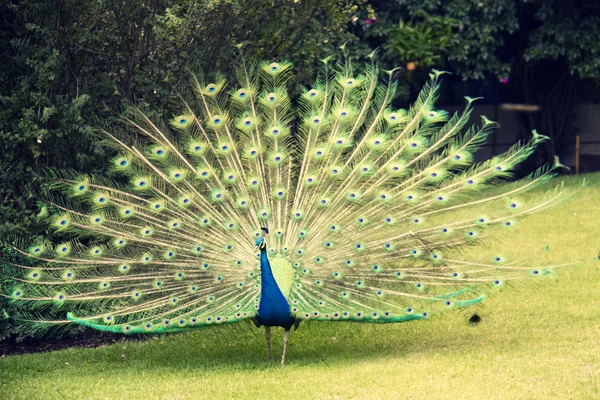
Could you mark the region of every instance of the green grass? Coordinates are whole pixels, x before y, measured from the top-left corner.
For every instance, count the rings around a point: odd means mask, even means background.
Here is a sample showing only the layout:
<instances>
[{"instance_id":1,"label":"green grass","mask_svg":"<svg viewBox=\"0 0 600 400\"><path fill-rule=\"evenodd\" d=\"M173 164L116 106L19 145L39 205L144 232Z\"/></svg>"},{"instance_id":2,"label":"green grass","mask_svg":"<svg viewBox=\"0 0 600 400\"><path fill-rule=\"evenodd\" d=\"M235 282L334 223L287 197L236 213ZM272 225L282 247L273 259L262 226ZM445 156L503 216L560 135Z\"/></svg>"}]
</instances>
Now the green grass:
<instances>
[{"instance_id":1,"label":"green grass","mask_svg":"<svg viewBox=\"0 0 600 400\"><path fill-rule=\"evenodd\" d=\"M484 318L478 326L469 326L465 313L455 313L430 321L391 325L336 323L309 323L292 332L286 367L267 361L263 333L249 325L221 327L138 342L125 342L93 349L70 349L56 352L3 357L0 361L0 399L187 399L215 398L276 399L288 398L393 399L504 399L527 398L588 399L600 397L600 262L593 259L600 249L600 174L587 175L590 186L582 188L576 198L549 211L529 217L522 222L510 239L490 244L492 251L508 247L519 256L537 254L557 263L588 259L581 267L560 270L557 284L508 290L485 302L485 308L478 313ZM282 332L278 329L273 338L276 352L280 352ZM566 178L566 185L578 186L582 178ZM543 251L545 244L550 244L549 254Z\"/></svg>"}]
</instances>

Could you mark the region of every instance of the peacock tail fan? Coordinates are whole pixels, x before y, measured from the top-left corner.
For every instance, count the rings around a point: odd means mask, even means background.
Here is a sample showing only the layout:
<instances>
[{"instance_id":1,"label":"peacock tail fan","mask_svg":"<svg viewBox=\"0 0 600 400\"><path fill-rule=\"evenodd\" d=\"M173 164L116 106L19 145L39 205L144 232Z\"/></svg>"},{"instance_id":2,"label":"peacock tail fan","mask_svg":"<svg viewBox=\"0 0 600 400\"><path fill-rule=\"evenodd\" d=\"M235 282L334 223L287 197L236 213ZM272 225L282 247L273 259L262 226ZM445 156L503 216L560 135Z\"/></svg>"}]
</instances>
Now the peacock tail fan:
<instances>
[{"instance_id":1,"label":"peacock tail fan","mask_svg":"<svg viewBox=\"0 0 600 400\"><path fill-rule=\"evenodd\" d=\"M256 317L261 295L260 264L254 244L262 226L269 228L268 249L274 276L296 319L341 320L368 322L397 322L427 318L448 310L472 306L506 285L552 276L554 265L536 267L481 250L477 256L466 256L457 249L475 245L494 235L510 235L511 229L523 216L549 208L566 198L563 186L524 202L522 194L550 180L560 163L544 166L528 177L509 184L503 183L546 137L537 134L489 160L476 164L473 155L498 125L484 117L480 126L467 125L475 99L467 98L465 111L451 115L434 107L442 72L434 70L414 104L409 109L394 109L391 104L396 88L392 70L379 72L374 53L360 71L345 58L336 64L327 58L313 86L291 97L286 87L293 70L290 62L250 62L242 54L236 64L235 79L228 81L221 75L210 81L192 75L189 88L194 97L180 102L180 113L167 121L156 121L134 107L123 114L127 134L108 128L101 130L119 151L110 162L113 175L107 177L89 176L72 171L53 172L52 188L40 217L65 240L59 243L43 242L14 247L17 255L6 268L5 296L15 305L11 318L34 329L51 329L75 323L105 331L132 333L177 331L209 325L236 322Z\"/></svg>"}]
</instances>

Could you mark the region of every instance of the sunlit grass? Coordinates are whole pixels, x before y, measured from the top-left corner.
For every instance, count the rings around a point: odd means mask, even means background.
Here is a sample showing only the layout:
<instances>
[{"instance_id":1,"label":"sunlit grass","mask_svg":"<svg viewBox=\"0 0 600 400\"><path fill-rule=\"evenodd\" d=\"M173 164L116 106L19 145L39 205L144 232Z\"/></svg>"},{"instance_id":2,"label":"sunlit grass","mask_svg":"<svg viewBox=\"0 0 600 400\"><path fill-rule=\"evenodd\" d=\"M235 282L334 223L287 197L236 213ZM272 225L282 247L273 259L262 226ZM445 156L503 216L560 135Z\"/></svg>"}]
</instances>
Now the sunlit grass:
<instances>
[{"instance_id":1,"label":"sunlit grass","mask_svg":"<svg viewBox=\"0 0 600 400\"><path fill-rule=\"evenodd\" d=\"M600 398L600 262L593 259L600 249L600 173L586 176L590 185L580 189L577 197L547 212L531 216L522 222L510 237L490 244L486 250L509 250L518 257L539 257L553 263L587 260L579 267L559 271L557 283L509 290L485 302L485 308L477 311L483 318L481 324L470 326L465 313L454 313L432 321L392 325L310 322L293 333L285 367L267 360L263 333L249 324L214 328L135 343L125 342L93 349L72 349L47 353L0 358L0 399L164 399L239 398L251 399L312 398L325 399L336 398L489 399L537 398L582 399ZM276 330L273 339L275 352L281 352L282 331ZM564 180L568 186L579 186L582 179L569 177ZM550 252L543 250L549 243Z\"/></svg>"}]
</instances>

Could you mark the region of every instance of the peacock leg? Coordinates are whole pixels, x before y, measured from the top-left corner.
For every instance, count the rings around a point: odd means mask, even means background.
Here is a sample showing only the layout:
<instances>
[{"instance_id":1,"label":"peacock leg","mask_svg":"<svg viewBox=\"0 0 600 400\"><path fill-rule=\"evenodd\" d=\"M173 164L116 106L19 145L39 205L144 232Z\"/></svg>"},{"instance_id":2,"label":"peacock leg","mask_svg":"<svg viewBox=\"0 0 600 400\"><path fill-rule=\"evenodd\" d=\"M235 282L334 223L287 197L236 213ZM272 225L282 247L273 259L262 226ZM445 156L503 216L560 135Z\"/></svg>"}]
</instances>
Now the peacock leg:
<instances>
[{"instance_id":1,"label":"peacock leg","mask_svg":"<svg viewBox=\"0 0 600 400\"><path fill-rule=\"evenodd\" d=\"M269 326L265 326L265 331L267 344L268 352L268 358L269 360L273 360L271 345L271 337L270 328Z\"/></svg>"},{"instance_id":2,"label":"peacock leg","mask_svg":"<svg viewBox=\"0 0 600 400\"><path fill-rule=\"evenodd\" d=\"M281 366L283 366L284 365L285 357L286 352L288 343L289 335L290 331L288 330L286 330L284 334L283 343L283 350L281 362Z\"/></svg>"}]
</instances>

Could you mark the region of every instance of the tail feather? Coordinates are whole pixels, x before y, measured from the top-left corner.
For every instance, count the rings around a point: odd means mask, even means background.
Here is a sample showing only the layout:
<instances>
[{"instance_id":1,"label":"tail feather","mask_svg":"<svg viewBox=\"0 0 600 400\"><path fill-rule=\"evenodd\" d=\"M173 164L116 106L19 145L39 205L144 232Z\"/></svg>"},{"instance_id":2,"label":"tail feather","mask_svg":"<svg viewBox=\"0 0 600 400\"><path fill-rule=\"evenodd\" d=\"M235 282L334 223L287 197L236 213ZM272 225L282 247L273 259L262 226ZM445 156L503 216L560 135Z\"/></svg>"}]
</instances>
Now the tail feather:
<instances>
[{"instance_id":1,"label":"tail feather","mask_svg":"<svg viewBox=\"0 0 600 400\"><path fill-rule=\"evenodd\" d=\"M260 299L260 271L253 241L263 226L270 228L269 255L276 258L273 267L296 318L382 322L396 322L425 319L448 310L476 305L503 286L553 275L554 265L533 268L523 261L507 262L502 255L467 256L458 251L499 235L495 226L504 225L506 235L525 216L551 207L567 197L565 187L524 202L521 195L549 181L560 164L541 168L530 176L508 185L503 183L544 138L536 132L530 141L518 143L503 154L476 164L473 155L498 125L483 116L481 127L467 127L475 99L468 98L464 112L451 115L434 107L443 72L434 70L417 99L407 111L391 107L397 85L391 70L381 80L374 53L362 71L357 71L344 52L344 61L323 60L323 73L300 95L294 109L286 87L293 71L286 61L257 63L240 55L235 70L235 80L230 84L221 74L208 81L194 74L191 79L192 98L181 95L181 112L163 124L133 105L123 114L125 133L111 127L100 128L119 152L110 162L114 177L100 178L69 171L49 172L52 181L45 210L41 216L63 241L57 245L49 242L35 244L26 251L20 245L8 271L8 287L1 294L33 312L18 313L13 317L36 330L76 323L97 329L127 333L176 331L212 324L239 321L256 316ZM47 312L68 312L66 319L45 318Z\"/></svg>"}]
</instances>

